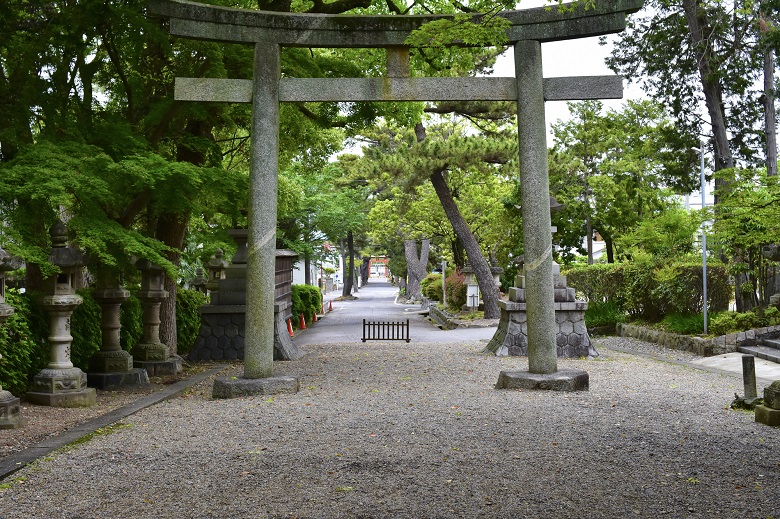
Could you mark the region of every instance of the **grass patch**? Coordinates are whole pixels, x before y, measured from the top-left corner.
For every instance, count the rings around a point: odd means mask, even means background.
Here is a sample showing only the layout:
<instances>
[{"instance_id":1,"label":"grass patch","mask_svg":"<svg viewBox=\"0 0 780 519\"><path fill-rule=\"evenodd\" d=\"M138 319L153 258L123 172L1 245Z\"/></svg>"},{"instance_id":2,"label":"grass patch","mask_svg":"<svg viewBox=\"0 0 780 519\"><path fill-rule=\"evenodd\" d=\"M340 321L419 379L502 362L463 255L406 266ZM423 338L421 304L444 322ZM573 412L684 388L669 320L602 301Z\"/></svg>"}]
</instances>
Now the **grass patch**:
<instances>
[{"instance_id":1,"label":"grass patch","mask_svg":"<svg viewBox=\"0 0 780 519\"><path fill-rule=\"evenodd\" d=\"M125 423L116 423L106 427L99 428L93 432L86 435L68 444L65 448L72 448L86 443L97 437L109 435L121 430L133 427L131 424Z\"/></svg>"}]
</instances>

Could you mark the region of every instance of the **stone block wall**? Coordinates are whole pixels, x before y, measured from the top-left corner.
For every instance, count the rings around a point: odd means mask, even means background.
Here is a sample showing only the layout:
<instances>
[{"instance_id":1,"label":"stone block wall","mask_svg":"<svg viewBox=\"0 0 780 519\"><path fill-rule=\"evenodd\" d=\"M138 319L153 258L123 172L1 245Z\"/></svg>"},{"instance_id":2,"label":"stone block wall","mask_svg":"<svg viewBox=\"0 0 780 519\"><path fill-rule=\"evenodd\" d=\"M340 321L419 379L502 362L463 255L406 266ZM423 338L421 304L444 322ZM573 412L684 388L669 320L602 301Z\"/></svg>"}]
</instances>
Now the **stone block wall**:
<instances>
[{"instance_id":1,"label":"stone block wall","mask_svg":"<svg viewBox=\"0 0 780 519\"><path fill-rule=\"evenodd\" d=\"M557 357L562 358L575 358L598 354L593 349L585 324L584 315L587 308L587 303L577 302L569 303L555 303L555 310L557 331L556 335ZM500 301L501 316L498 328L485 350L494 353L498 356L528 356L527 321L527 316L524 303L519 303Z\"/></svg>"},{"instance_id":2,"label":"stone block wall","mask_svg":"<svg viewBox=\"0 0 780 519\"><path fill-rule=\"evenodd\" d=\"M631 324L619 323L617 327L617 333L621 336L630 337L660 345L668 348L691 352L701 356L710 356L736 352L738 346L749 346L756 345L759 337L767 337L780 336L780 326L765 327L711 338L694 337L656 330Z\"/></svg>"}]
</instances>

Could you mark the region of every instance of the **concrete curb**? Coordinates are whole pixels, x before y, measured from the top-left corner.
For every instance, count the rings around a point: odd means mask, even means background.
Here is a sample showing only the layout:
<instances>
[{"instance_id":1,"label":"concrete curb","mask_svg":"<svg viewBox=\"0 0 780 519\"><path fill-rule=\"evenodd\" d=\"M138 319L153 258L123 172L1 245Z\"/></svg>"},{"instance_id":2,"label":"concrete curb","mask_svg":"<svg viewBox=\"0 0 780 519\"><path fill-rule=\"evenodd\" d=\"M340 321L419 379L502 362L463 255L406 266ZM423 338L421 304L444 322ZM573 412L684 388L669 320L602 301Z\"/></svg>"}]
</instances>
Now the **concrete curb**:
<instances>
[{"instance_id":1,"label":"concrete curb","mask_svg":"<svg viewBox=\"0 0 780 519\"><path fill-rule=\"evenodd\" d=\"M98 429L105 427L125 418L143 409L178 396L191 387L203 381L225 369L228 365L220 365L173 384L162 390L145 396L132 403L77 425L55 436L46 439L22 451L10 455L0 461L0 482L4 479L37 459L78 440L94 432Z\"/></svg>"},{"instance_id":2,"label":"concrete curb","mask_svg":"<svg viewBox=\"0 0 780 519\"><path fill-rule=\"evenodd\" d=\"M606 350L610 350L633 355L652 359L658 361L712 373L730 376L742 381L743 377L742 371L736 372L732 371L685 361L676 360L627 348L611 346L610 347L600 346ZM758 383L769 385L774 381L763 377L756 377Z\"/></svg>"}]
</instances>

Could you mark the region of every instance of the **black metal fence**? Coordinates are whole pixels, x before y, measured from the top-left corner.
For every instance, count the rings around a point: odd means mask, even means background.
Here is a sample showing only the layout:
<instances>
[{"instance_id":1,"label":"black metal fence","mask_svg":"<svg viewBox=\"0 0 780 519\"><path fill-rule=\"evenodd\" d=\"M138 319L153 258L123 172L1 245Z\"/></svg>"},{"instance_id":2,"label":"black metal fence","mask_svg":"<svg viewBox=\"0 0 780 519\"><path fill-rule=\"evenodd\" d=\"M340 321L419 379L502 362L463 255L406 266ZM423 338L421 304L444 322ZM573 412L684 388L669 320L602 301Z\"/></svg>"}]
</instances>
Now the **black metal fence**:
<instances>
[{"instance_id":1,"label":"black metal fence","mask_svg":"<svg viewBox=\"0 0 780 519\"><path fill-rule=\"evenodd\" d=\"M405 340L407 343L410 342L409 326L409 319L404 322L367 321L366 319L363 319L363 331L362 342L369 340Z\"/></svg>"}]
</instances>

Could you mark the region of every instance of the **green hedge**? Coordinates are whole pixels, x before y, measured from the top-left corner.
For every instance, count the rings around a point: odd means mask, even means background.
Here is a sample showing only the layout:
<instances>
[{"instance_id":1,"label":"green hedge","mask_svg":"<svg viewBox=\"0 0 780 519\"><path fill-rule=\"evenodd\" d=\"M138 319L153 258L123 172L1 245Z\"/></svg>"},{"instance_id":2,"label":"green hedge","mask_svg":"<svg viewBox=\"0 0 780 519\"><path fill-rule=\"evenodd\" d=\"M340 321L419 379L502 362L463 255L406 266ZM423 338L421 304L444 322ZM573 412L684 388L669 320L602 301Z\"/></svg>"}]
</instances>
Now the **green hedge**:
<instances>
[{"instance_id":1,"label":"green hedge","mask_svg":"<svg viewBox=\"0 0 780 519\"><path fill-rule=\"evenodd\" d=\"M428 298L428 299L441 302L442 300L443 292L441 274L429 274L420 282L422 295Z\"/></svg>"},{"instance_id":2,"label":"green hedge","mask_svg":"<svg viewBox=\"0 0 780 519\"><path fill-rule=\"evenodd\" d=\"M694 314L702 311L702 267L700 263L680 263L654 264L647 261L615 264L601 264L575 268L566 272L568 284L589 302L612 303L631 317L659 322L664 316L674 314ZM708 308L714 312L726 310L732 292L725 266L720 264L708 265L707 283L708 287Z\"/></svg>"},{"instance_id":3,"label":"green hedge","mask_svg":"<svg viewBox=\"0 0 780 519\"><path fill-rule=\"evenodd\" d=\"M186 356L192 349L198 336L201 322L201 317L198 310L202 305L208 303L208 299L206 295L199 291L183 289L180 286L177 290L177 303L176 307L177 317L177 353L181 356Z\"/></svg>"},{"instance_id":4,"label":"green hedge","mask_svg":"<svg viewBox=\"0 0 780 519\"><path fill-rule=\"evenodd\" d=\"M14 313L0 330L0 384L7 390L18 396L26 392L32 377L48 364L50 349L48 342L49 321L46 313L35 297L8 289L7 302L14 307ZM71 359L74 365L86 371L90 357L101 348L101 312L99 306L92 297L90 290L81 290L77 292L84 301L72 312L70 333L73 337L71 348ZM179 354L186 354L191 348L197 336L200 325L199 307L207 301L204 295L194 291L179 289L177 293L177 329ZM130 351L143 338L142 303L132 294L121 306L120 315L121 324L120 343L123 349Z\"/></svg>"},{"instance_id":5,"label":"green hedge","mask_svg":"<svg viewBox=\"0 0 780 519\"><path fill-rule=\"evenodd\" d=\"M301 314L303 316L307 325L311 324L314 313L320 313L322 309L322 295L319 288L311 285L292 285L292 322L295 327L299 327Z\"/></svg>"}]
</instances>

